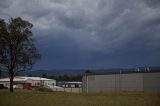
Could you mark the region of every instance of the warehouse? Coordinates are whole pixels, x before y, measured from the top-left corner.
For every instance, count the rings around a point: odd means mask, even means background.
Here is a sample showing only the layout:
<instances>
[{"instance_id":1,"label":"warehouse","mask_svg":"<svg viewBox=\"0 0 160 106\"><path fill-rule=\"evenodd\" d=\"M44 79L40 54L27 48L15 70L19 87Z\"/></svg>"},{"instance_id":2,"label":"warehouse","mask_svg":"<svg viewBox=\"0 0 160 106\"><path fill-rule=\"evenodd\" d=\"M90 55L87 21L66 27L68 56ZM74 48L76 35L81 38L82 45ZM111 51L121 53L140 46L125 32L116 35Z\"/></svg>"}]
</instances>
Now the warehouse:
<instances>
[{"instance_id":1,"label":"warehouse","mask_svg":"<svg viewBox=\"0 0 160 106\"><path fill-rule=\"evenodd\" d=\"M83 92L88 92L86 93L95 92L100 92L117 91L136 91L153 92L160 92L160 71L123 71L125 72L121 71L120 72L116 72L98 73L92 73L86 74L84 75L82 80L83 82L83 89L82 87Z\"/></svg>"}]
</instances>

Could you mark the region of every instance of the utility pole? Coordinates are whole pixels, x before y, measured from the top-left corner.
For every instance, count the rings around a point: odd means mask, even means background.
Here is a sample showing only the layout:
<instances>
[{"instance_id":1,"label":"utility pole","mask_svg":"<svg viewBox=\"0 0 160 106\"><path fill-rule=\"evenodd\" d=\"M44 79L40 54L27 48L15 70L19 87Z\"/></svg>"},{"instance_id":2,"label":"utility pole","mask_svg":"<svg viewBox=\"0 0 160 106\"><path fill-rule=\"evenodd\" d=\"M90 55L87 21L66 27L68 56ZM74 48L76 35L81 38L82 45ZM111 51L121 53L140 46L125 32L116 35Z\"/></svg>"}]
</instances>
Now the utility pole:
<instances>
[{"instance_id":1,"label":"utility pole","mask_svg":"<svg viewBox=\"0 0 160 106\"><path fill-rule=\"evenodd\" d=\"M87 84L87 94L88 92L88 76L86 74Z\"/></svg>"},{"instance_id":2,"label":"utility pole","mask_svg":"<svg viewBox=\"0 0 160 106\"><path fill-rule=\"evenodd\" d=\"M122 75L121 77L122 71L120 69L120 74L119 79L120 77L119 82L120 91L122 91Z\"/></svg>"}]
</instances>

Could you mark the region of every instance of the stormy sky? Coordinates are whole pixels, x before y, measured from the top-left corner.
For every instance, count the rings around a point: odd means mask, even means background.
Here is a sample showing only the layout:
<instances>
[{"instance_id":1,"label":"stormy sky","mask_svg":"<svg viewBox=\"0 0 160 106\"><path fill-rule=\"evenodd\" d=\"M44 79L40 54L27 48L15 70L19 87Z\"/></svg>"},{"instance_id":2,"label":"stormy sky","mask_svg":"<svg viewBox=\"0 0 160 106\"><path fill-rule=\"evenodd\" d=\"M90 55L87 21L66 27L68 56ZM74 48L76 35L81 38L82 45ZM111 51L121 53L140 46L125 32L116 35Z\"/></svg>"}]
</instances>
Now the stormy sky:
<instances>
[{"instance_id":1,"label":"stormy sky","mask_svg":"<svg viewBox=\"0 0 160 106\"><path fill-rule=\"evenodd\" d=\"M132 68L142 66L160 66L160 0L0 0L0 18L7 20L11 17L21 17L29 21L34 25L33 29L33 34L36 39L36 43L37 47L42 55L42 60L37 63L33 69L75 69L106 68L106 69L113 68Z\"/></svg>"}]
</instances>

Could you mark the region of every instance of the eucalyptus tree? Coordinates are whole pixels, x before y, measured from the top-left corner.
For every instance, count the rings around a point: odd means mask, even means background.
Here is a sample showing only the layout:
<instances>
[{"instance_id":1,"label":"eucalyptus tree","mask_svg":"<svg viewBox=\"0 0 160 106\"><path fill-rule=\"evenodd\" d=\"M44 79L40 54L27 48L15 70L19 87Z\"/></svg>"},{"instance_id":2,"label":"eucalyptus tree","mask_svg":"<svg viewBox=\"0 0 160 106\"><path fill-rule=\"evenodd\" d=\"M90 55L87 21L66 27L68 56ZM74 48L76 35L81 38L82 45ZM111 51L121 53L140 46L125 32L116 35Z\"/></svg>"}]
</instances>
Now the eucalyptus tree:
<instances>
[{"instance_id":1,"label":"eucalyptus tree","mask_svg":"<svg viewBox=\"0 0 160 106\"><path fill-rule=\"evenodd\" d=\"M19 17L15 18L10 18L8 22L7 23L4 19L0 19L0 67L2 71L8 72L8 73L10 80L10 92L13 92L13 80L15 76L18 72L27 70L31 69L34 63L41 58L41 56L37 49L35 45L35 40L33 37L32 30L31 30L33 26L30 22Z\"/></svg>"}]
</instances>

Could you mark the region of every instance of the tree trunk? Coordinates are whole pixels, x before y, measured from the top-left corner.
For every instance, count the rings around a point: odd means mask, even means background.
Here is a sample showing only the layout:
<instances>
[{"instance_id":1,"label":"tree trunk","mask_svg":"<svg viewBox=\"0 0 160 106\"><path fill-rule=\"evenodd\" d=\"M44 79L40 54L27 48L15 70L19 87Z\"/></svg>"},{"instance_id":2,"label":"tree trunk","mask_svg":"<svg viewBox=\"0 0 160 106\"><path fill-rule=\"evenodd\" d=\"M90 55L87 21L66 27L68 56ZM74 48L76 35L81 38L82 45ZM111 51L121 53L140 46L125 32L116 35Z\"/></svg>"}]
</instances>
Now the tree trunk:
<instances>
[{"instance_id":1,"label":"tree trunk","mask_svg":"<svg viewBox=\"0 0 160 106\"><path fill-rule=\"evenodd\" d=\"M11 74L10 81L10 92L11 92L15 91L13 89L13 76Z\"/></svg>"}]
</instances>

